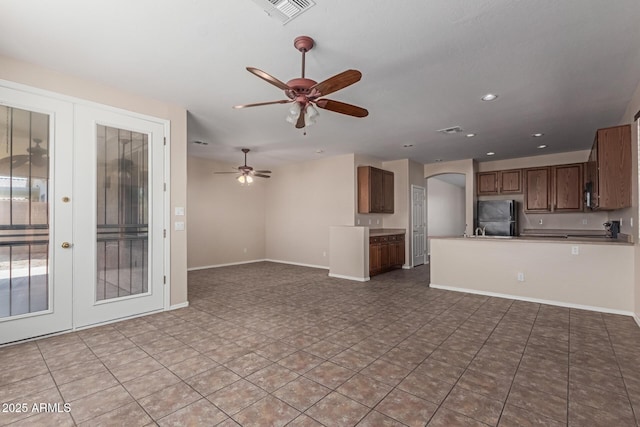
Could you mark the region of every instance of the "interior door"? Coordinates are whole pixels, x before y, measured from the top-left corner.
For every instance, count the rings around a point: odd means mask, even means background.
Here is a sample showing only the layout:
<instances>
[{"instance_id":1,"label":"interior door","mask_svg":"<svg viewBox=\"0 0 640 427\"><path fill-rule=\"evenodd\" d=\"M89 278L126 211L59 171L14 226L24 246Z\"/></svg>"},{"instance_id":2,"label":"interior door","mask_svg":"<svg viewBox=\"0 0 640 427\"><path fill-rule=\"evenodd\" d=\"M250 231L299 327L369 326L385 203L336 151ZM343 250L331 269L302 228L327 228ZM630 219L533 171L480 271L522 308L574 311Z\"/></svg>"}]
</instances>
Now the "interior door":
<instances>
[{"instance_id":1,"label":"interior door","mask_svg":"<svg viewBox=\"0 0 640 427\"><path fill-rule=\"evenodd\" d=\"M112 111L85 106L77 106L75 112L76 142L73 155L82 162L76 162L74 190L78 195L74 207L77 218L74 225L74 254L75 258L74 279L74 325L80 327L163 309L164 303L164 124Z\"/></svg>"},{"instance_id":2,"label":"interior door","mask_svg":"<svg viewBox=\"0 0 640 427\"><path fill-rule=\"evenodd\" d=\"M426 253L425 249L426 245L426 191L424 187L412 185L412 199L411 197L412 208L412 266L416 266L424 264L426 261Z\"/></svg>"},{"instance_id":3,"label":"interior door","mask_svg":"<svg viewBox=\"0 0 640 427\"><path fill-rule=\"evenodd\" d=\"M73 104L0 85L0 344L72 329L72 253L66 242L72 239L72 178Z\"/></svg>"}]
</instances>

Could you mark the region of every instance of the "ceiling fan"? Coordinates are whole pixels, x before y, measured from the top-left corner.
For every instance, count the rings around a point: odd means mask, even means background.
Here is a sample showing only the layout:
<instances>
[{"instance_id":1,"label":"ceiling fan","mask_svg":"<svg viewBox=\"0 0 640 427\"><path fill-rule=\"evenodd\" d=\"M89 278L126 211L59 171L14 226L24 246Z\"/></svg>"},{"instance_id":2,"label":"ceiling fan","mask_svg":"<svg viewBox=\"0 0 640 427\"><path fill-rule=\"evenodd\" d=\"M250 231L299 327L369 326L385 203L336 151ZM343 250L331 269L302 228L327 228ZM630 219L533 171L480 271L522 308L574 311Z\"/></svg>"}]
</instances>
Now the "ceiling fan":
<instances>
[{"instance_id":1,"label":"ceiling fan","mask_svg":"<svg viewBox=\"0 0 640 427\"><path fill-rule=\"evenodd\" d=\"M251 149L244 148L241 150L244 154L244 165L238 166L236 171L232 172L213 172L219 174L239 174L237 180L242 184L249 184L253 182L253 177L270 178L269 174L273 173L269 170L256 170L252 167L247 165L247 154Z\"/></svg>"},{"instance_id":2,"label":"ceiling fan","mask_svg":"<svg viewBox=\"0 0 640 427\"><path fill-rule=\"evenodd\" d=\"M314 40L307 36L299 36L294 41L295 48L302 53L302 78L295 78L285 83L263 71L253 67L245 68L253 74L284 91L288 99L234 106L235 109L267 105L292 103L287 121L295 124L296 129L315 124L315 119L319 114L314 105L319 108L355 117L365 117L369 114L366 109L353 105L320 97L325 96L358 82L363 74L357 70L347 70L319 83L305 77L305 55L314 45Z\"/></svg>"}]
</instances>

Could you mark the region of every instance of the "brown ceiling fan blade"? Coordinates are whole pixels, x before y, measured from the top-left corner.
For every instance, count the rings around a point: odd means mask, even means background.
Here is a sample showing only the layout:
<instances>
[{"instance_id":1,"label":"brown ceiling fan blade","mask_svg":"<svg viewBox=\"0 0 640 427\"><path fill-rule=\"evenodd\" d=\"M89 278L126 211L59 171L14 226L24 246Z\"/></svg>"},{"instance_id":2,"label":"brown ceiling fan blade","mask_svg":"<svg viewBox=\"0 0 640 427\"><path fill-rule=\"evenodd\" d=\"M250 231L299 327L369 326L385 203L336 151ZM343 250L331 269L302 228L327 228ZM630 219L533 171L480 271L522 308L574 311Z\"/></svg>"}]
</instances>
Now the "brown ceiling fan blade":
<instances>
[{"instance_id":1,"label":"brown ceiling fan blade","mask_svg":"<svg viewBox=\"0 0 640 427\"><path fill-rule=\"evenodd\" d=\"M296 128L300 129L305 127L305 123L304 114L305 108L301 109L300 113L295 126Z\"/></svg>"},{"instance_id":2,"label":"brown ceiling fan blade","mask_svg":"<svg viewBox=\"0 0 640 427\"><path fill-rule=\"evenodd\" d=\"M357 70L348 70L327 79L311 87L310 90L316 89L319 93L319 96L325 96L358 82L362 76L361 72Z\"/></svg>"},{"instance_id":3,"label":"brown ceiling fan blade","mask_svg":"<svg viewBox=\"0 0 640 427\"><path fill-rule=\"evenodd\" d=\"M237 174L241 172L239 172L235 171L237 172L214 172L214 174Z\"/></svg>"},{"instance_id":4,"label":"brown ceiling fan blade","mask_svg":"<svg viewBox=\"0 0 640 427\"><path fill-rule=\"evenodd\" d=\"M267 73L259 69L252 67L246 67L247 71L266 81L275 86L285 91L290 89L288 85Z\"/></svg>"},{"instance_id":5,"label":"brown ceiling fan blade","mask_svg":"<svg viewBox=\"0 0 640 427\"><path fill-rule=\"evenodd\" d=\"M365 117L368 115L368 111L366 109L353 105L337 101L326 99L321 99L316 101L316 105L320 108L343 114L352 116L357 117Z\"/></svg>"},{"instance_id":6,"label":"brown ceiling fan blade","mask_svg":"<svg viewBox=\"0 0 640 427\"><path fill-rule=\"evenodd\" d=\"M273 172L269 170L256 170L253 172L260 173L265 173L269 174Z\"/></svg>"},{"instance_id":7,"label":"brown ceiling fan blade","mask_svg":"<svg viewBox=\"0 0 640 427\"><path fill-rule=\"evenodd\" d=\"M291 100L278 100L280 101L275 101L256 103L240 105L233 106L234 109L239 109L243 108L261 106L265 105L278 104L282 104L294 102Z\"/></svg>"},{"instance_id":8,"label":"brown ceiling fan blade","mask_svg":"<svg viewBox=\"0 0 640 427\"><path fill-rule=\"evenodd\" d=\"M261 174L255 173L257 174L253 174L253 176L264 178L270 178L270 176L268 175Z\"/></svg>"}]
</instances>

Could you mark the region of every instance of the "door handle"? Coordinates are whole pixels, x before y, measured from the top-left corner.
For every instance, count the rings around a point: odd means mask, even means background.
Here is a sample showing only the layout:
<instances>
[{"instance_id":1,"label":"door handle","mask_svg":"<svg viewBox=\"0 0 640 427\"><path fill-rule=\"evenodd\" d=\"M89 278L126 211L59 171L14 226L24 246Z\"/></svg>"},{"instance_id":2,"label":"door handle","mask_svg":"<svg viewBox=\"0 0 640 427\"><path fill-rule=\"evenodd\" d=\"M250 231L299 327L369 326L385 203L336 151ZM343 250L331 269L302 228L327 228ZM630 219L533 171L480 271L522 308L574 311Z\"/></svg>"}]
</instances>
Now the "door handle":
<instances>
[{"instance_id":1,"label":"door handle","mask_svg":"<svg viewBox=\"0 0 640 427\"><path fill-rule=\"evenodd\" d=\"M63 242L61 245L61 247L66 249L71 247L72 245L71 243L67 242Z\"/></svg>"}]
</instances>

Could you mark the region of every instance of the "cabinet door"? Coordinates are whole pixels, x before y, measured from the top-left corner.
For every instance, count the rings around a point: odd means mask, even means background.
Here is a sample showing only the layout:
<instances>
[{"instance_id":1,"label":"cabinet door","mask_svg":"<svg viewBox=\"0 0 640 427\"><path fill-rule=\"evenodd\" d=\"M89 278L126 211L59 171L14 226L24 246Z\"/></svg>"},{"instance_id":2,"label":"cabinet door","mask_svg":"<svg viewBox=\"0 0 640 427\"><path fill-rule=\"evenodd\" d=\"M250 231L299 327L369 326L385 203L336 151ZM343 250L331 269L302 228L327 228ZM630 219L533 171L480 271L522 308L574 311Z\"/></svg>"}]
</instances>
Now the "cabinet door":
<instances>
[{"instance_id":1,"label":"cabinet door","mask_svg":"<svg viewBox=\"0 0 640 427\"><path fill-rule=\"evenodd\" d=\"M525 189L524 204L524 212L550 212L551 208L551 177L550 168L546 167L540 168L532 168L524 170Z\"/></svg>"},{"instance_id":2,"label":"cabinet door","mask_svg":"<svg viewBox=\"0 0 640 427\"><path fill-rule=\"evenodd\" d=\"M380 256L381 262L380 260L381 269L384 270L388 269L390 266L390 246L388 242L384 242L380 244Z\"/></svg>"},{"instance_id":3,"label":"cabinet door","mask_svg":"<svg viewBox=\"0 0 640 427\"><path fill-rule=\"evenodd\" d=\"M393 172L383 171L383 207L382 212L387 213L394 213L394 176Z\"/></svg>"},{"instance_id":4,"label":"cabinet door","mask_svg":"<svg viewBox=\"0 0 640 427\"><path fill-rule=\"evenodd\" d=\"M370 244L369 263L369 272L370 276L374 275L380 272L381 268L381 247L380 243L375 242Z\"/></svg>"},{"instance_id":5,"label":"cabinet door","mask_svg":"<svg viewBox=\"0 0 640 427\"><path fill-rule=\"evenodd\" d=\"M582 164L571 164L567 165L562 165L553 167L554 198L553 207L553 211L582 211L583 207L583 188L582 177L583 175Z\"/></svg>"},{"instance_id":6,"label":"cabinet door","mask_svg":"<svg viewBox=\"0 0 640 427\"><path fill-rule=\"evenodd\" d=\"M614 210L631 206L631 172L632 168L631 155L631 125L626 125L597 130L597 162L599 182L598 187L598 204L600 209Z\"/></svg>"},{"instance_id":7,"label":"cabinet door","mask_svg":"<svg viewBox=\"0 0 640 427\"><path fill-rule=\"evenodd\" d=\"M522 193L522 172L519 168L515 170L500 171L498 176L499 184L499 192L502 194L515 194Z\"/></svg>"},{"instance_id":8,"label":"cabinet door","mask_svg":"<svg viewBox=\"0 0 640 427\"><path fill-rule=\"evenodd\" d=\"M383 171L379 169L371 167L370 170L370 185L371 213L382 213L384 208L383 175Z\"/></svg>"},{"instance_id":9,"label":"cabinet door","mask_svg":"<svg viewBox=\"0 0 640 427\"><path fill-rule=\"evenodd\" d=\"M481 172L477 173L477 195L491 195L498 194L498 171L493 171L491 172Z\"/></svg>"},{"instance_id":10,"label":"cabinet door","mask_svg":"<svg viewBox=\"0 0 640 427\"><path fill-rule=\"evenodd\" d=\"M586 173L586 182L591 184L591 197L590 204L589 208L596 209L598 208L598 194L599 190L598 181L597 152L597 139L592 148L588 161L586 165L587 170Z\"/></svg>"}]
</instances>

